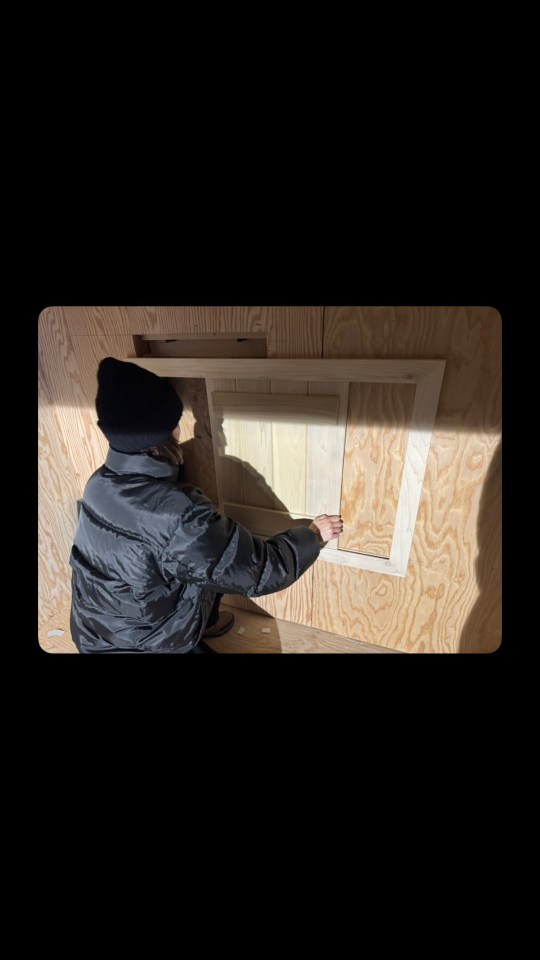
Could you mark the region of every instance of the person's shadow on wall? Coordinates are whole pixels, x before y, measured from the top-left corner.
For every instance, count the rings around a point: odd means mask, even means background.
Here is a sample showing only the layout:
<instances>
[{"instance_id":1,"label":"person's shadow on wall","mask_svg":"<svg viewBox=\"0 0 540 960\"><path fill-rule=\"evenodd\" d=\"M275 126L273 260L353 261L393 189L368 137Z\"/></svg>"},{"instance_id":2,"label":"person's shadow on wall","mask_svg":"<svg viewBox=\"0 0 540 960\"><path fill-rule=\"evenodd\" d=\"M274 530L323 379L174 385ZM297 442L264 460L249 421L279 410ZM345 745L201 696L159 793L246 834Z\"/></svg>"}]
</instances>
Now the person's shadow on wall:
<instances>
[{"instance_id":1,"label":"person's shadow on wall","mask_svg":"<svg viewBox=\"0 0 540 960\"><path fill-rule=\"evenodd\" d=\"M500 507L501 501L501 444L500 442L490 464L482 490L477 526L478 555L475 564L476 579L480 593L463 627L459 644L459 652L494 652L500 644L502 635L502 516Z\"/></svg>"}]
</instances>

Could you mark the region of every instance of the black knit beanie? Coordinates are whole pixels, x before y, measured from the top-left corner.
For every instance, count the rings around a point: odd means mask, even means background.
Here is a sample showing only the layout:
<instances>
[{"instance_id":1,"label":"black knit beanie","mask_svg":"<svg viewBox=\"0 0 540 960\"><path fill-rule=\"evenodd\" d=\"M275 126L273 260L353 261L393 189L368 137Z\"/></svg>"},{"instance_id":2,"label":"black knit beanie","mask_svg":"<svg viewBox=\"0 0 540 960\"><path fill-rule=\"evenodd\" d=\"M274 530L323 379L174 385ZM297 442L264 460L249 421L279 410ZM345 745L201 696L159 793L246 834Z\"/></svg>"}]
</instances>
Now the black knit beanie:
<instances>
[{"instance_id":1,"label":"black knit beanie","mask_svg":"<svg viewBox=\"0 0 540 960\"><path fill-rule=\"evenodd\" d=\"M98 388L96 399L96 408L98 416L98 425L114 450L125 453L137 453L149 447L158 445L169 437L180 419L183 409L182 401L168 381L132 363L120 361L108 356L101 361L97 374Z\"/></svg>"}]
</instances>

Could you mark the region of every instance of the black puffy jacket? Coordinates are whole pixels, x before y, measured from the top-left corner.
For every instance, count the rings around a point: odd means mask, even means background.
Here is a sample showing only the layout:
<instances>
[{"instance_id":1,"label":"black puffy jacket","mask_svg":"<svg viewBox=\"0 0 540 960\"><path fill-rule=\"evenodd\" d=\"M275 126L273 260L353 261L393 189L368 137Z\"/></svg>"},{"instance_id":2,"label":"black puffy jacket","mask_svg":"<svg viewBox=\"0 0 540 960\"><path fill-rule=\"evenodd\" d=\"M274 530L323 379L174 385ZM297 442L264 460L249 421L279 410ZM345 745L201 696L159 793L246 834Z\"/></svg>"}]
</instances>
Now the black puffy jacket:
<instances>
[{"instance_id":1,"label":"black puffy jacket","mask_svg":"<svg viewBox=\"0 0 540 960\"><path fill-rule=\"evenodd\" d=\"M104 466L95 472L86 485L70 561L72 568L71 632L74 642L82 653L122 652L161 653L185 653L195 646L203 633L217 592L255 597L279 591L295 582L318 557L320 548L317 536L306 526L300 526L267 540L251 535L243 526L218 513L199 488L177 482L178 468L143 455L126 455L110 449Z\"/></svg>"}]
</instances>

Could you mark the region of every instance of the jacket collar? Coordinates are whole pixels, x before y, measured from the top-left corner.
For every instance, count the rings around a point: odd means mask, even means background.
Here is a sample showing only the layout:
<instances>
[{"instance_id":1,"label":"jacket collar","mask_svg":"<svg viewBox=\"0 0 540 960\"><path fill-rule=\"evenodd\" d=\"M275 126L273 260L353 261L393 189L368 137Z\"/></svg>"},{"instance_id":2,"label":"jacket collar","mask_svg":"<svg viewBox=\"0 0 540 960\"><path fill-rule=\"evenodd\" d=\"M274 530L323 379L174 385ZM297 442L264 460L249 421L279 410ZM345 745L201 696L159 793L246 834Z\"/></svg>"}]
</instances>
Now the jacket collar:
<instances>
[{"instance_id":1,"label":"jacket collar","mask_svg":"<svg viewBox=\"0 0 540 960\"><path fill-rule=\"evenodd\" d=\"M172 480L177 483L179 470L178 466L156 460L149 456L141 454L127 454L119 452L109 448L105 465L114 472L120 474L143 474L159 478Z\"/></svg>"}]
</instances>

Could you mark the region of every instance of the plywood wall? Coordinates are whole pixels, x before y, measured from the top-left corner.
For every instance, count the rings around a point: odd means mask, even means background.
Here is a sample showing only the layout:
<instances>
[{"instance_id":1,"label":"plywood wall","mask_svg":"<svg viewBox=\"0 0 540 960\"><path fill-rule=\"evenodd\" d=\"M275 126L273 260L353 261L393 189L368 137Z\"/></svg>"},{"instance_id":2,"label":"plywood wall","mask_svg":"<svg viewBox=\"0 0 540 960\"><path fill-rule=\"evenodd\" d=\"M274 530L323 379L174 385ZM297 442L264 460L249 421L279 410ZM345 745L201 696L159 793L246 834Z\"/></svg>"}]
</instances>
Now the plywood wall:
<instances>
[{"instance_id":1,"label":"plywood wall","mask_svg":"<svg viewBox=\"0 0 540 960\"><path fill-rule=\"evenodd\" d=\"M313 608L305 611L299 586L272 597L273 614L360 640L413 652L486 652L496 649L501 639L500 470L501 329L499 316L492 308L228 307L50 307L39 317L39 598L41 615L47 619L70 594L69 553L76 523L76 503L90 474L104 462L107 446L95 424L96 369L100 359L108 355L124 358L135 355L133 334L246 332L266 334L269 357L347 357L442 358L447 363L408 573L403 579L318 562L306 576L313 577ZM392 521L410 388L393 387L391 393L361 387L351 395L347 443L349 452L361 448L363 468L358 474L352 461L344 463L356 491L346 509L354 520L353 540L384 551Z\"/></svg>"},{"instance_id":2,"label":"plywood wall","mask_svg":"<svg viewBox=\"0 0 540 960\"><path fill-rule=\"evenodd\" d=\"M234 332L259 333L267 337L268 356L314 358L321 357L323 307L105 307L47 307L38 319L39 389L38 482L39 486L38 585L40 618L48 619L70 596L70 570L68 561L76 523L76 501L82 494L87 479L105 461L107 443L96 425L95 401L97 365L103 357L110 355L121 359L135 355L133 334Z\"/></svg>"},{"instance_id":3,"label":"plywood wall","mask_svg":"<svg viewBox=\"0 0 540 960\"><path fill-rule=\"evenodd\" d=\"M501 319L492 308L384 308L330 307L325 310L323 357L420 358L446 359L446 367L407 575L404 579L319 563L314 572L313 626L411 652L488 652L497 649L501 640ZM369 416L367 392L358 407L358 422L363 422L363 463L372 466L365 482L376 490L378 465L392 455L393 432L386 436L378 416ZM403 407L410 401L403 395Z\"/></svg>"}]
</instances>

